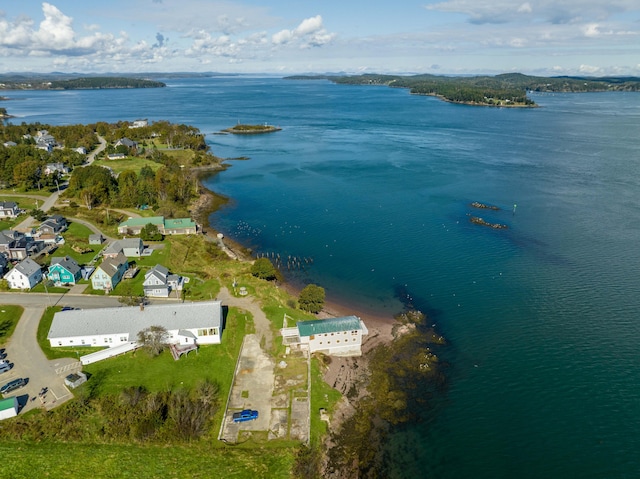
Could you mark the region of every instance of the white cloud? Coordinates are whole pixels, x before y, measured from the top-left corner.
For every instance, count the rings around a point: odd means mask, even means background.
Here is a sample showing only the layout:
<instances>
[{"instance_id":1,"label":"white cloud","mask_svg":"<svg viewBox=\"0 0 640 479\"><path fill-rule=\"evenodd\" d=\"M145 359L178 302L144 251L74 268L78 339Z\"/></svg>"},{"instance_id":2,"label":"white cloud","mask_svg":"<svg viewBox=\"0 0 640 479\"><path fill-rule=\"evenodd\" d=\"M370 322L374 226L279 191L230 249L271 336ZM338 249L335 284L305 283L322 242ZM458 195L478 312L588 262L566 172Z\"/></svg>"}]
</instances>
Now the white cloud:
<instances>
[{"instance_id":1,"label":"white cloud","mask_svg":"<svg viewBox=\"0 0 640 479\"><path fill-rule=\"evenodd\" d=\"M0 46L6 56L45 56L55 54L60 54L72 56L95 53L118 45L119 41L111 35L106 35L96 31L88 36L78 37L73 29L73 19L65 15L56 7L48 3L42 3L43 19L36 29L34 20L24 17L19 17L12 22L5 19L0 19Z\"/></svg>"},{"instance_id":2,"label":"white cloud","mask_svg":"<svg viewBox=\"0 0 640 479\"><path fill-rule=\"evenodd\" d=\"M318 47L329 43L335 38L335 34L327 32L323 26L323 18L318 14L317 16L305 19L293 30L281 30L272 36L272 41L274 45L282 45L296 42L301 48Z\"/></svg>"},{"instance_id":3,"label":"white cloud","mask_svg":"<svg viewBox=\"0 0 640 479\"><path fill-rule=\"evenodd\" d=\"M589 65L582 64L579 68L579 71L586 74L593 75L602 73L602 69L600 67Z\"/></svg>"},{"instance_id":4,"label":"white cloud","mask_svg":"<svg viewBox=\"0 0 640 479\"><path fill-rule=\"evenodd\" d=\"M596 37L600 35L599 26L597 23L592 23L584 26L583 29L585 36L590 37Z\"/></svg>"},{"instance_id":5,"label":"white cloud","mask_svg":"<svg viewBox=\"0 0 640 479\"><path fill-rule=\"evenodd\" d=\"M529 2L525 2L527 3L524 3L518 7L517 12L522 13L531 13L534 11L533 10Z\"/></svg>"}]
</instances>

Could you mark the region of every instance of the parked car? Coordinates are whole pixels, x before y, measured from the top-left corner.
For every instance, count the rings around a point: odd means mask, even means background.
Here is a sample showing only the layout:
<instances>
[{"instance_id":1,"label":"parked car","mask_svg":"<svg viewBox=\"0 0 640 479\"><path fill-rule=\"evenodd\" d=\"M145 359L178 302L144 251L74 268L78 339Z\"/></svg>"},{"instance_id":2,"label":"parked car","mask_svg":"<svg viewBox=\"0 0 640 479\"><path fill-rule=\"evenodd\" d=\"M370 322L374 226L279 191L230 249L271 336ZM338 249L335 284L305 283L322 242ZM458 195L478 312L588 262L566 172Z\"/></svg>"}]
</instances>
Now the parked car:
<instances>
[{"instance_id":1,"label":"parked car","mask_svg":"<svg viewBox=\"0 0 640 479\"><path fill-rule=\"evenodd\" d=\"M7 360L3 359L1 359L0 362L0 373L3 373L8 371L11 369L11 365Z\"/></svg>"},{"instance_id":2,"label":"parked car","mask_svg":"<svg viewBox=\"0 0 640 479\"><path fill-rule=\"evenodd\" d=\"M5 394L17 389L21 388L27 384L27 380L24 378L17 378L7 383L0 388L0 394Z\"/></svg>"},{"instance_id":3,"label":"parked car","mask_svg":"<svg viewBox=\"0 0 640 479\"><path fill-rule=\"evenodd\" d=\"M233 422L236 423L249 421L254 420L258 418L258 411L254 410L246 409L239 412L233 413Z\"/></svg>"}]
</instances>

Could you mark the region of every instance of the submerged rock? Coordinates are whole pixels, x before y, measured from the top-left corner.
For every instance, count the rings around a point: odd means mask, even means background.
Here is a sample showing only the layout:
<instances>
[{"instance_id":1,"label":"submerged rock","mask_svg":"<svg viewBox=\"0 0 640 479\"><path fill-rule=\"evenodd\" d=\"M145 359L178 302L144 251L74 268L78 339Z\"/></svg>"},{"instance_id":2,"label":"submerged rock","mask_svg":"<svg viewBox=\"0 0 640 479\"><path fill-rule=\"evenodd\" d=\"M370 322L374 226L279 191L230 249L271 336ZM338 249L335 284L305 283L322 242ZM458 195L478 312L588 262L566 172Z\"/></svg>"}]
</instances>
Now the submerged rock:
<instances>
[{"instance_id":1,"label":"submerged rock","mask_svg":"<svg viewBox=\"0 0 640 479\"><path fill-rule=\"evenodd\" d=\"M487 209L494 210L496 211L500 209L499 207L493 205L489 205L475 201L471 203L470 202L470 206L480 209Z\"/></svg>"},{"instance_id":2,"label":"submerged rock","mask_svg":"<svg viewBox=\"0 0 640 479\"><path fill-rule=\"evenodd\" d=\"M484 220L483 218L474 216L470 216L470 219L471 223L489 227L495 229L507 229L508 227L509 226L503 224L497 223L490 223Z\"/></svg>"}]
</instances>

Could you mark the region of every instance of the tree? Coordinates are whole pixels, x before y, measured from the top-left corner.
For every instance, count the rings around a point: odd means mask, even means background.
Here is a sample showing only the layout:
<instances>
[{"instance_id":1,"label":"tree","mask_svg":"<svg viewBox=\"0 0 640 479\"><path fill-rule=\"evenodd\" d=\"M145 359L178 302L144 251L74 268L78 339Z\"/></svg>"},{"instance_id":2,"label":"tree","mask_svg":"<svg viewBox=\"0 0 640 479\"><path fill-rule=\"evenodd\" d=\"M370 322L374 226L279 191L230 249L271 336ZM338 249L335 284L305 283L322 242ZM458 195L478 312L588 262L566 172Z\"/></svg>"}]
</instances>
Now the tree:
<instances>
[{"instance_id":1,"label":"tree","mask_svg":"<svg viewBox=\"0 0 640 479\"><path fill-rule=\"evenodd\" d=\"M35 209L35 208L29 212L29 215L38 221L42 222L42 221L46 220L47 216L45 212L40 209Z\"/></svg>"},{"instance_id":2,"label":"tree","mask_svg":"<svg viewBox=\"0 0 640 479\"><path fill-rule=\"evenodd\" d=\"M325 289L314 284L308 284L300 293L298 301L300 309L313 313L318 313L323 309L325 300Z\"/></svg>"},{"instance_id":3,"label":"tree","mask_svg":"<svg viewBox=\"0 0 640 479\"><path fill-rule=\"evenodd\" d=\"M277 270L268 258L261 257L255 260L251 268L251 274L256 277L261 279L268 280L272 280L277 278Z\"/></svg>"},{"instance_id":4,"label":"tree","mask_svg":"<svg viewBox=\"0 0 640 479\"><path fill-rule=\"evenodd\" d=\"M145 241L161 241L163 238L162 234L159 231L157 226L151 223L147 223L141 230L140 234L140 238Z\"/></svg>"},{"instance_id":5,"label":"tree","mask_svg":"<svg viewBox=\"0 0 640 479\"><path fill-rule=\"evenodd\" d=\"M133 170L123 170L117 178L120 204L125 207L130 207L135 206L138 198L138 187L137 189L138 176Z\"/></svg>"},{"instance_id":6,"label":"tree","mask_svg":"<svg viewBox=\"0 0 640 479\"><path fill-rule=\"evenodd\" d=\"M138 332L138 340L151 356L157 356L167 347L166 341L168 334L167 330L161 326L151 326Z\"/></svg>"}]
</instances>

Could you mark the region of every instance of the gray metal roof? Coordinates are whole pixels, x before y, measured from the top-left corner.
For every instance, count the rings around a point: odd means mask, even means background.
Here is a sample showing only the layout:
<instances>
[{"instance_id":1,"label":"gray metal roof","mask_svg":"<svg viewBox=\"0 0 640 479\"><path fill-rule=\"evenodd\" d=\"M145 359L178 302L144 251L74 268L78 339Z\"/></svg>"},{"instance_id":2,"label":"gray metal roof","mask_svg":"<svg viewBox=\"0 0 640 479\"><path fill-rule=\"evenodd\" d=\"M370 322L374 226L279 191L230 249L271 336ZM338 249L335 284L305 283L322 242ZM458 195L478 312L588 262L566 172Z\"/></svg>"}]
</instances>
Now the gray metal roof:
<instances>
[{"instance_id":1,"label":"gray metal roof","mask_svg":"<svg viewBox=\"0 0 640 479\"><path fill-rule=\"evenodd\" d=\"M40 270L41 270L41 266L30 258L26 258L19 263L15 267L18 271L28 277L32 276L35 273Z\"/></svg>"},{"instance_id":2,"label":"gray metal roof","mask_svg":"<svg viewBox=\"0 0 640 479\"><path fill-rule=\"evenodd\" d=\"M51 257L51 266L58 264L64 268L70 273L74 275L80 272L80 267L76 260L68 256L63 257Z\"/></svg>"},{"instance_id":3,"label":"gray metal roof","mask_svg":"<svg viewBox=\"0 0 640 479\"><path fill-rule=\"evenodd\" d=\"M135 340L139 331L152 326L161 326L169 330L174 330L221 327L222 308L220 300L203 302L159 304L145 306L143 310L139 307L119 307L84 310L74 310L57 312L54 316L48 335L48 339L71 337L129 333L129 338Z\"/></svg>"}]
</instances>

